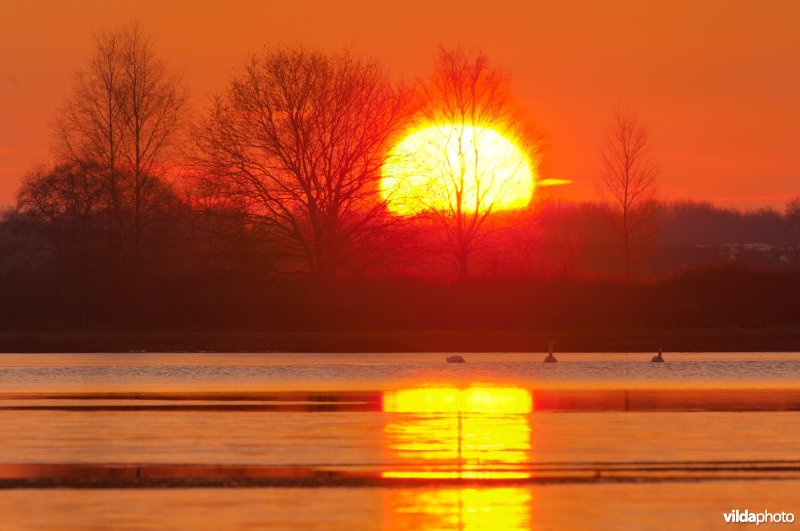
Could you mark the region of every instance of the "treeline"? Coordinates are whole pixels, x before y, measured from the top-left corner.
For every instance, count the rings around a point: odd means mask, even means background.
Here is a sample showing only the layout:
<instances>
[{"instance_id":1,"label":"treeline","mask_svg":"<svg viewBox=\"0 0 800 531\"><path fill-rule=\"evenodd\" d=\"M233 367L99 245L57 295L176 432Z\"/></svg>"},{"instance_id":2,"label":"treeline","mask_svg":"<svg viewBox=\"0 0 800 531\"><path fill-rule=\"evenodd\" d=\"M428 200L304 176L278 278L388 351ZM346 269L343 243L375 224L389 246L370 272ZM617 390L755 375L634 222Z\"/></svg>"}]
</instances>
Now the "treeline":
<instances>
[{"instance_id":1,"label":"treeline","mask_svg":"<svg viewBox=\"0 0 800 531\"><path fill-rule=\"evenodd\" d=\"M336 281L322 287L307 275L280 272L281 252L261 229L233 216L198 212L176 199L160 219L159 230L147 244L154 252L134 276L116 266L117 256L101 221L90 217L73 226L65 221L49 222L16 212L7 212L0 226L0 320L5 330L142 329L245 329L254 330L512 328L763 326L800 323L800 270L795 253L793 267L778 259L773 267L756 267L724 247L699 247L711 255L683 254L689 265L677 265L667 274L642 276L631 282L609 272L607 229L601 225L602 209L595 204L544 205L496 237L507 245L484 247L475 258L475 272L469 281L457 282L447 258L436 252L436 242L403 226L396 229L397 238L385 237L375 241L372 254L362 254L360 265L341 272ZM673 224L703 235L703 226L694 227L677 213L695 210L685 205L663 207L663 233L669 234ZM655 245L654 253L676 254L681 246ZM762 240L782 237L769 231L759 234ZM705 216L716 211L706 205L697 206ZM731 217L728 211L717 211L723 220ZM764 214L753 214L756 225Z\"/></svg>"},{"instance_id":2,"label":"treeline","mask_svg":"<svg viewBox=\"0 0 800 531\"><path fill-rule=\"evenodd\" d=\"M32 171L22 182L15 205L0 217L0 328L5 330L238 329L256 330L694 326L755 326L798 323L798 243L800 239L800 201L790 202L784 215L769 211L738 213L696 203L661 204L653 200L629 206L621 241L618 211L606 202L574 204L537 199L526 209L509 211L494 208L503 198L485 192L500 174L498 161L477 149L476 133L490 128L510 138L531 161L538 160L540 135L513 102L507 73L493 67L485 56L460 49L438 51L433 77L408 88L389 82L378 64L345 53L327 54L302 48L267 50L252 57L204 110L191 117L182 80L157 54L143 29L135 25L99 34L92 57L76 74L71 93L56 116L53 164ZM390 211L391 193L381 189L382 172L392 147L407 130L430 124L447 124L442 141L457 154L438 167L429 160L418 163L441 178L418 186L425 194L407 197L402 216ZM645 129L619 116L620 144L611 146L609 158L628 141L646 141ZM605 170L611 182L624 165L610 164ZM643 180L650 187L654 171Z\"/></svg>"},{"instance_id":3,"label":"treeline","mask_svg":"<svg viewBox=\"0 0 800 531\"><path fill-rule=\"evenodd\" d=\"M2 273L0 315L4 331L111 331L134 330L161 331L380 331L521 329L526 330L591 329L675 329L793 327L800 325L800 272L796 270L754 270L733 264L685 271L674 277L638 282L592 278L563 279L539 277L491 276L460 284L405 277L372 276L341 281L323 291L307 279L270 276L262 273L187 275L174 272L151 278L137 290L107 282L82 289L44 271Z\"/></svg>"},{"instance_id":4,"label":"treeline","mask_svg":"<svg viewBox=\"0 0 800 531\"><path fill-rule=\"evenodd\" d=\"M769 209L742 211L720 208L706 202L683 201L657 204L652 208L656 231L646 249L646 256L638 270L643 277L661 277L674 275L684 270L729 264L760 269L788 269L800 267L800 202L794 200L788 204L784 213ZM539 274L562 276L615 276L618 272L613 250L617 244L616 236L608 221L608 211L602 203L553 203L540 205L535 215L538 238L528 244L532 252L531 269Z\"/></svg>"}]
</instances>

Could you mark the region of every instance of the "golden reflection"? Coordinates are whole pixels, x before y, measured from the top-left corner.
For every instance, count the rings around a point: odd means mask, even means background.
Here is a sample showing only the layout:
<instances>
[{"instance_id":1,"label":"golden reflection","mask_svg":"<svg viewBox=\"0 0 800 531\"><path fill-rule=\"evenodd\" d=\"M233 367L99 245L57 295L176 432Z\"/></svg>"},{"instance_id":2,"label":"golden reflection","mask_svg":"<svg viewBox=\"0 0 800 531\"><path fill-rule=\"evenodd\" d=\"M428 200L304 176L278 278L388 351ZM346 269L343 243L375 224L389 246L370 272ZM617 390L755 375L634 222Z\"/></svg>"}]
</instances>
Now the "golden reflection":
<instances>
[{"instance_id":1,"label":"golden reflection","mask_svg":"<svg viewBox=\"0 0 800 531\"><path fill-rule=\"evenodd\" d=\"M392 478L467 479L509 479L530 477L528 466L531 446L529 413L533 410L531 392L521 388L474 385L465 388L451 387L426 387L386 392L383 396L383 412L399 414L389 419L384 428L384 449L388 454L388 461L399 466L383 472L383 476Z\"/></svg>"},{"instance_id":2,"label":"golden reflection","mask_svg":"<svg viewBox=\"0 0 800 531\"><path fill-rule=\"evenodd\" d=\"M383 411L391 414L384 426L383 448L390 466L381 474L386 478L491 480L520 479L531 477L530 462L531 441L530 414L533 409L532 394L526 389L475 384L462 388L451 386L427 386L388 392L383 395ZM433 489L387 489L385 501L385 529L528 529L531 522L531 493L525 486L485 487L455 488L451 486Z\"/></svg>"},{"instance_id":3,"label":"golden reflection","mask_svg":"<svg viewBox=\"0 0 800 531\"><path fill-rule=\"evenodd\" d=\"M450 413L454 412L484 414L526 414L532 412L532 397L529 391L521 388L507 387L470 386L464 389L453 387L424 387L384 392L383 397L383 412L418 413Z\"/></svg>"},{"instance_id":4,"label":"golden reflection","mask_svg":"<svg viewBox=\"0 0 800 531\"><path fill-rule=\"evenodd\" d=\"M492 487L488 488L397 489L388 489L384 491L384 529L419 529L434 530L454 529L463 530L494 529L507 531L529 529L532 523L531 514L532 497L530 490L524 487Z\"/></svg>"}]
</instances>

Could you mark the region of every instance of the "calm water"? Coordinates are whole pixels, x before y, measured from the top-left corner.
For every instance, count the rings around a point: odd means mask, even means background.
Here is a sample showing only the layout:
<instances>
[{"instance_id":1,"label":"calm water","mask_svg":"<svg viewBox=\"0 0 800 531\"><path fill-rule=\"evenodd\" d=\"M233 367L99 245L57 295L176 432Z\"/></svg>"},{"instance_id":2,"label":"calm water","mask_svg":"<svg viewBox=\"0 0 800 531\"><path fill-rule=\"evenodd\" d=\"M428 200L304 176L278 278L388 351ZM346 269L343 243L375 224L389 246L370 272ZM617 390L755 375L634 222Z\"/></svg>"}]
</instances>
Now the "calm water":
<instances>
[{"instance_id":1,"label":"calm water","mask_svg":"<svg viewBox=\"0 0 800 531\"><path fill-rule=\"evenodd\" d=\"M722 481L705 483L659 484L545 485L529 487L470 489L441 488L431 489L284 489L66 490L55 493L49 490L7 491L0 494L0 506L7 529L67 530L102 529L241 529L400 530L478 530L539 529L543 530L752 529L746 524L724 525L722 514L736 507L793 509L797 515L799 481ZM759 529L794 529L796 525L761 525Z\"/></svg>"},{"instance_id":2,"label":"calm water","mask_svg":"<svg viewBox=\"0 0 800 531\"><path fill-rule=\"evenodd\" d=\"M186 488L0 489L0 529L258 529L262 528L341 529L713 529L725 527L721 513L736 509L800 512L800 353L749 354L666 354L666 364L649 364L650 354L558 354L560 364L542 365L543 354L468 354L466 365L445 365L442 354L182 354L0 355L0 480L52 476L56 467L77 470L131 469L141 477L215 477L236 466L236 473L261 477L264 482L244 488ZM315 487L286 488L283 477L315 476Z\"/></svg>"},{"instance_id":3,"label":"calm water","mask_svg":"<svg viewBox=\"0 0 800 531\"><path fill-rule=\"evenodd\" d=\"M726 387L760 387L793 386L800 381L800 353L666 353L666 364L649 364L652 353L610 354L559 353L559 364L542 364L543 353L499 353L465 354L466 364L444 364L445 354L414 353L398 354L265 354L154 353L150 354L0 354L0 391L63 390L294 390L307 391L330 390L379 390L404 388L425 382L470 383L478 381L512 384L534 389L582 386L619 388Z\"/></svg>"}]
</instances>

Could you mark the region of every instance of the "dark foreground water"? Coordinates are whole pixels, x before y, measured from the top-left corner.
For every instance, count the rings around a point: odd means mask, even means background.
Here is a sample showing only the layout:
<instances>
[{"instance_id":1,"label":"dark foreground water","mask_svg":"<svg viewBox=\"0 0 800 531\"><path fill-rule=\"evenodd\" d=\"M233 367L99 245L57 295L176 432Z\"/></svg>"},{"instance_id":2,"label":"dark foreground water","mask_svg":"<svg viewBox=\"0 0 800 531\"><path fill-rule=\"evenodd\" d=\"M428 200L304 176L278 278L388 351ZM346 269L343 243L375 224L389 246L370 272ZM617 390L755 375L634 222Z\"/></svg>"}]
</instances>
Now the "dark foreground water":
<instances>
[{"instance_id":1,"label":"dark foreground water","mask_svg":"<svg viewBox=\"0 0 800 531\"><path fill-rule=\"evenodd\" d=\"M546 529L713 529L725 527L723 513L733 510L800 512L800 354L666 354L667 364L649 364L650 354L559 354L560 364L541 364L542 354L469 354L465 365L445 365L442 354L177 354L0 355L0 529Z\"/></svg>"}]
</instances>

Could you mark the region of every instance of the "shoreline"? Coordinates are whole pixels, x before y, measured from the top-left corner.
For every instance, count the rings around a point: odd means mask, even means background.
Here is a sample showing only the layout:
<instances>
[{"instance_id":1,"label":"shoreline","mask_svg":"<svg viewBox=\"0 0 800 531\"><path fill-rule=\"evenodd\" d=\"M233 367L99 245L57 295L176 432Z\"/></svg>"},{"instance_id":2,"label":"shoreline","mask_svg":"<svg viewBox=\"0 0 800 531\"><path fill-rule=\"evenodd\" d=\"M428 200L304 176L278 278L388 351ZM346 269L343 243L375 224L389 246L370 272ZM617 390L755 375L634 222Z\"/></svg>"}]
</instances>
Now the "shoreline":
<instances>
[{"instance_id":1,"label":"shoreline","mask_svg":"<svg viewBox=\"0 0 800 531\"><path fill-rule=\"evenodd\" d=\"M67 332L0 332L0 353L115 353L138 352L226 352L295 353L328 352L335 353L356 352L371 353L438 352L546 352L548 341L555 340L561 352L611 353L650 352L662 347L669 352L800 352L800 326L754 329L674 329L598 330L423 330L317 331L123 331Z\"/></svg>"}]
</instances>

